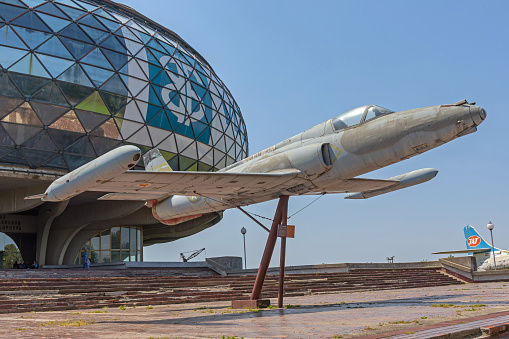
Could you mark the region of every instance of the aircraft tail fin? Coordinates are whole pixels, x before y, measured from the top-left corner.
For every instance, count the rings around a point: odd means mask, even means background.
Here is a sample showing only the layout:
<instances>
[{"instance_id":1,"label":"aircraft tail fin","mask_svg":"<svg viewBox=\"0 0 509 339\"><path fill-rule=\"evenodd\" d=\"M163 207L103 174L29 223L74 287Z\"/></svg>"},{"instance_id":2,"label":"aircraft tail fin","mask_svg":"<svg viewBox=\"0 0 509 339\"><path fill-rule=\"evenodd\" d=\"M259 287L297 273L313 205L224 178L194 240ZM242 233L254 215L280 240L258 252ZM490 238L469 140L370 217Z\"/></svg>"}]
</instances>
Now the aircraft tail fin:
<instances>
[{"instance_id":1,"label":"aircraft tail fin","mask_svg":"<svg viewBox=\"0 0 509 339\"><path fill-rule=\"evenodd\" d=\"M159 150L155 148L151 150L144 154L143 159L146 171L172 171L172 169L161 154Z\"/></svg>"},{"instance_id":2,"label":"aircraft tail fin","mask_svg":"<svg viewBox=\"0 0 509 339\"><path fill-rule=\"evenodd\" d=\"M492 245L486 242L478 232L473 226L468 225L464 227L464 232L466 243L467 249L488 248L492 249ZM495 247L495 251L500 251L500 249L496 248Z\"/></svg>"}]
</instances>

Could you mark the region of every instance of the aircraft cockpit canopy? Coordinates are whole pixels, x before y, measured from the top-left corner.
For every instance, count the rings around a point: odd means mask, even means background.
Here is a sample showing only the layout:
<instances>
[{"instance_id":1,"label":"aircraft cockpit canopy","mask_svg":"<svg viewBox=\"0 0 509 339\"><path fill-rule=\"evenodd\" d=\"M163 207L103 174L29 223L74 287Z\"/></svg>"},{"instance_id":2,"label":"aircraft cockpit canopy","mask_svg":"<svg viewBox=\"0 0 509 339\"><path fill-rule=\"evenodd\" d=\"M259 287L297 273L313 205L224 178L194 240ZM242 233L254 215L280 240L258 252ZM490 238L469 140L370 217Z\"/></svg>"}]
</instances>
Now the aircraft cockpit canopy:
<instances>
[{"instance_id":1,"label":"aircraft cockpit canopy","mask_svg":"<svg viewBox=\"0 0 509 339\"><path fill-rule=\"evenodd\" d=\"M393 113L395 112L375 105L366 105L353 109L342 114L332 119L333 126L335 130L339 130L356 125L366 122L381 116Z\"/></svg>"}]
</instances>

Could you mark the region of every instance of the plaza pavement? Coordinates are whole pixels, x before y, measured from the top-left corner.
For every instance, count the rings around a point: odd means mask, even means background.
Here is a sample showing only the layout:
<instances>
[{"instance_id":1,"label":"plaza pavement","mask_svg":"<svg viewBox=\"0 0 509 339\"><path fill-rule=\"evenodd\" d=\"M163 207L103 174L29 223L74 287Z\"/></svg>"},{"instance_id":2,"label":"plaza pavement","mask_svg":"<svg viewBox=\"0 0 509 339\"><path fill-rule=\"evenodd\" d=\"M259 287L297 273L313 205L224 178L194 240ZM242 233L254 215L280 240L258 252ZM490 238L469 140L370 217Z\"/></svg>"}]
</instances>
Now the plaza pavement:
<instances>
[{"instance_id":1,"label":"plaza pavement","mask_svg":"<svg viewBox=\"0 0 509 339\"><path fill-rule=\"evenodd\" d=\"M149 306L75 310L55 312L38 312L1 314L0 338L222 338L343 338L369 336L373 338L398 335L423 338L429 337L422 331L426 330L434 336L455 327L459 330L466 328L474 320L485 326L509 319L509 282L499 282L422 288L314 295L309 296L285 298L286 309L232 310L229 302L219 302Z\"/></svg>"}]
</instances>

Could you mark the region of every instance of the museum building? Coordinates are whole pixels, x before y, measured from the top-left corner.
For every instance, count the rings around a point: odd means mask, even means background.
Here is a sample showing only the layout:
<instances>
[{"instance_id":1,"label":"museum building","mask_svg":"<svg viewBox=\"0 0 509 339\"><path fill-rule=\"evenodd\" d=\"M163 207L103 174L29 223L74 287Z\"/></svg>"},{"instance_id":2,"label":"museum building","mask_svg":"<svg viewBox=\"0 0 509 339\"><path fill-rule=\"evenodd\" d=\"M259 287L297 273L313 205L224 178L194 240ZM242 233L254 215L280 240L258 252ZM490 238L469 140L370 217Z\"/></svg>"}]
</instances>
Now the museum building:
<instances>
[{"instance_id":1,"label":"museum building","mask_svg":"<svg viewBox=\"0 0 509 339\"><path fill-rule=\"evenodd\" d=\"M211 213L196 219L172 226L160 224L142 202L97 201L98 194L90 192L61 203L46 203L36 200L23 200L25 196L42 193L54 179L121 145L134 144L144 152L157 147L174 171L216 171L248 156L248 144L246 127L238 106L229 91L204 58L174 32L149 19L127 6L107 0L0 0L0 229L15 241L25 261L37 260L43 265L70 265L79 262L82 249L90 250L92 262L139 261L143 259L143 246L171 241L194 234L221 221L222 213ZM135 169L144 169L141 161Z\"/></svg>"}]
</instances>

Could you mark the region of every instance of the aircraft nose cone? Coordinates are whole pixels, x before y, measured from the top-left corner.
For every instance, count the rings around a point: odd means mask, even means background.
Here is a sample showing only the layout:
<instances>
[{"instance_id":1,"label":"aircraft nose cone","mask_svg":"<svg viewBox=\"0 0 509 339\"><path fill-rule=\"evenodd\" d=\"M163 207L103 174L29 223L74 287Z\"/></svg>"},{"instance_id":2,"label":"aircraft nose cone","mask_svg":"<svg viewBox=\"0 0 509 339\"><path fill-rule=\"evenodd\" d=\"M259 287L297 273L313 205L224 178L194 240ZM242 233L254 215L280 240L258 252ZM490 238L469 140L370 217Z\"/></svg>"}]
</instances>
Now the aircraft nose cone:
<instances>
[{"instance_id":1,"label":"aircraft nose cone","mask_svg":"<svg viewBox=\"0 0 509 339\"><path fill-rule=\"evenodd\" d=\"M470 114L473 121L477 126L481 124L485 119L487 115L485 110L483 108L476 106L470 106Z\"/></svg>"}]
</instances>

